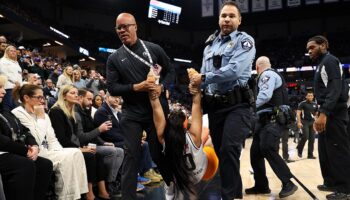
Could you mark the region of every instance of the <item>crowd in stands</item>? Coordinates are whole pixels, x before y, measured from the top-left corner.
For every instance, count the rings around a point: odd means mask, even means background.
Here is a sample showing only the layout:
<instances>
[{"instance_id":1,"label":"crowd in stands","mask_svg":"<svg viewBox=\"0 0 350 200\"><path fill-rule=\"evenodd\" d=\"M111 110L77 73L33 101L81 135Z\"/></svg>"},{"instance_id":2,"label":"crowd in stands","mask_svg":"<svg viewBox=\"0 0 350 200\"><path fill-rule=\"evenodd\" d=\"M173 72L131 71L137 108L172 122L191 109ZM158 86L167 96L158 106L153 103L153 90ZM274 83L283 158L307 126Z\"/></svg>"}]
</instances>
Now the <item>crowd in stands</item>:
<instances>
[{"instance_id":1,"label":"crowd in stands","mask_svg":"<svg viewBox=\"0 0 350 200\"><path fill-rule=\"evenodd\" d=\"M97 54L107 59L108 54L103 53L99 53L97 47L107 47L111 48L120 46L121 44L113 31L105 31L97 30L92 27L75 27L67 25L62 25L41 16L40 12L32 8L26 7L24 8L12 1L7 0L4 1L4 5L25 19L46 28L51 25L63 30L70 35L72 41L87 48L92 52ZM301 66L310 64L305 56L305 42L307 41L308 35L303 36L288 36L270 39L259 39L259 35L254 37L257 46L259 46L256 57L262 56L262 55L270 57L273 68L302 67ZM204 43L200 44L192 44L184 45L174 41L169 38L161 41L154 40L148 35L142 35L143 39L146 39L160 45L171 58L184 58L193 60L193 67L200 66L201 64L203 51L205 46ZM327 34L327 37L332 43L330 50L333 54L338 56L343 63L350 63L350 58L347 52L350 52L350 46L348 44L350 40L347 36L349 35L349 30L345 29L337 32ZM113 45L111 45L111 41L113 41Z\"/></svg>"},{"instance_id":2,"label":"crowd in stands","mask_svg":"<svg viewBox=\"0 0 350 200\"><path fill-rule=\"evenodd\" d=\"M47 56L35 50L26 49L22 46L17 47L7 40L5 36L0 36L0 142L0 160L11 159L6 166L2 163L0 167L1 178L4 186L3 190L7 199L46 199L48 195L62 199L79 199L83 196L87 199L93 199L97 196L103 199L108 199L113 195L117 195L120 191L120 175L124 157L124 144L123 135L119 122L122 116L122 101L121 97L110 95L106 90L106 81L103 75L92 69L83 69L76 64L69 63L57 58ZM144 134L141 144L142 148L142 155L140 160L137 190L143 190L146 184L162 182L162 177L157 171L157 167L151 157L146 134ZM17 138L24 137L23 142L19 142ZM10 169L14 171L15 175L8 173ZM16 139L13 135L18 132ZM10 124L6 125L9 120Z\"/></svg>"}]
</instances>

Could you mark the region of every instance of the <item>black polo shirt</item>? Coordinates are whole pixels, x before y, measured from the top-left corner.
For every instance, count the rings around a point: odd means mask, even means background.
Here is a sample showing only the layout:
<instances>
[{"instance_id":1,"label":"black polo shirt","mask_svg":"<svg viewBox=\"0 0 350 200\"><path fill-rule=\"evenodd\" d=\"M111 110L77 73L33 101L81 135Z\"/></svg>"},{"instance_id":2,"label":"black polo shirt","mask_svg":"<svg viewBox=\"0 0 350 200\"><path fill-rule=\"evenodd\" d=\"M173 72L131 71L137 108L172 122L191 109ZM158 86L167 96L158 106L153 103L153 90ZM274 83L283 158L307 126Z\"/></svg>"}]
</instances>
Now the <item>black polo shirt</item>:
<instances>
[{"instance_id":1,"label":"black polo shirt","mask_svg":"<svg viewBox=\"0 0 350 200\"><path fill-rule=\"evenodd\" d=\"M314 120L313 116L315 116L318 107L317 104L313 101L310 102L306 100L304 101L302 101L298 106L298 110L301 110L302 112L301 119L305 120L312 121Z\"/></svg>"},{"instance_id":2,"label":"black polo shirt","mask_svg":"<svg viewBox=\"0 0 350 200\"><path fill-rule=\"evenodd\" d=\"M137 92L133 91L133 85L141 82L147 79L147 75L149 71L150 67L140 61L132 55L122 46L117 51L110 55L107 61L107 82L108 90L112 96L122 96L124 101L122 109L123 111L123 116L129 119L138 121L151 120L152 118L152 110L147 92ZM175 74L168 57L164 51L160 46L150 42L143 41L150 53L154 64L159 64L162 68L160 79L160 83L165 86L171 83ZM131 47L127 47L133 52L147 61L148 61L148 56L139 39L137 42ZM165 94L163 92L161 99L163 109L167 110Z\"/></svg>"}]
</instances>

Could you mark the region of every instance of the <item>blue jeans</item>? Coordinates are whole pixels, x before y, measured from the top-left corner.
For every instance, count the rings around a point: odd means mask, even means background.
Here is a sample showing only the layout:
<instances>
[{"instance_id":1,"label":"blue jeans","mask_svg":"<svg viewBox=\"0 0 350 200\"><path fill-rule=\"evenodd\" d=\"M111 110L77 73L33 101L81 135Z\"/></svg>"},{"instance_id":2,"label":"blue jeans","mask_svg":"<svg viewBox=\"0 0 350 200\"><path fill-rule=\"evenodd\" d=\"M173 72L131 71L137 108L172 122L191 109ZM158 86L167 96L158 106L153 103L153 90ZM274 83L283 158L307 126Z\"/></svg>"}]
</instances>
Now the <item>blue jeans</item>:
<instances>
[{"instance_id":1,"label":"blue jeans","mask_svg":"<svg viewBox=\"0 0 350 200\"><path fill-rule=\"evenodd\" d=\"M145 142L141 145L142 147L142 152L140 160L139 172L142 174L146 172L153 167L153 163L149 148L149 145L147 141L143 141Z\"/></svg>"}]
</instances>

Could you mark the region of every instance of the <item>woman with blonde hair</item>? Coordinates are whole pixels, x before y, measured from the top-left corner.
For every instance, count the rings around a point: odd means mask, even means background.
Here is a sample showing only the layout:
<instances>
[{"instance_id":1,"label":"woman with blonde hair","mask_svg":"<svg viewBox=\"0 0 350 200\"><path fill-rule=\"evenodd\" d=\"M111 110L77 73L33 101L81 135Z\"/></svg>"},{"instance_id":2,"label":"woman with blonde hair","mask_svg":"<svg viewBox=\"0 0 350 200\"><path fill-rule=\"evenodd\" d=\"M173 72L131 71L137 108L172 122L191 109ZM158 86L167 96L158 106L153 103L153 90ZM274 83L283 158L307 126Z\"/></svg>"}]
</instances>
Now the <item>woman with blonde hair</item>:
<instances>
[{"instance_id":1,"label":"woman with blonde hair","mask_svg":"<svg viewBox=\"0 0 350 200\"><path fill-rule=\"evenodd\" d=\"M86 88L86 86L85 79L84 81L81 77L81 71L78 69L77 69L73 71L73 85L79 89Z\"/></svg>"},{"instance_id":2,"label":"woman with blonde hair","mask_svg":"<svg viewBox=\"0 0 350 200\"><path fill-rule=\"evenodd\" d=\"M20 120L23 125L29 129L31 134L39 145L40 151L39 155L52 161L53 163L53 167L56 179L55 188L55 192L58 196L59 199L80 199L82 194L88 192L87 179L83 154L77 148L63 148L57 139L56 134L51 124L51 121L49 117L44 111L45 98L42 89L36 85L26 84L21 87L15 89L14 94L16 99L20 99L22 105L13 110L12 113Z\"/></svg>"},{"instance_id":3,"label":"woman with blonde hair","mask_svg":"<svg viewBox=\"0 0 350 200\"><path fill-rule=\"evenodd\" d=\"M95 198L92 188L94 182L96 182L99 190L99 197L109 199L109 195L106 189L104 180L106 176L103 163L102 157L96 154L96 147L86 146L82 147L79 139L81 132L81 128L77 122L75 112L75 104L79 104L78 97L78 90L75 86L71 85L65 85L61 90L59 94L57 102L53 106L50 110L49 113L52 123L52 125L56 133L57 138L63 147L72 147L79 148L83 152L88 178L88 186L89 190L87 194L87 199L91 200Z\"/></svg>"},{"instance_id":4,"label":"woman with blonde hair","mask_svg":"<svg viewBox=\"0 0 350 200\"><path fill-rule=\"evenodd\" d=\"M58 77L58 81L57 82L56 87L60 89L64 86L67 85L72 85L73 83L73 67L71 65L67 65L63 71L63 73Z\"/></svg>"},{"instance_id":5,"label":"woman with blonde hair","mask_svg":"<svg viewBox=\"0 0 350 200\"><path fill-rule=\"evenodd\" d=\"M16 102L13 100L12 93L13 89L17 86L23 85L22 84L22 70L18 62L17 61L17 51L15 46L9 45L5 50L4 55L0 60L0 74L4 74L7 78L8 80L6 84L5 85L6 94L3 101L3 108L6 110L10 111L17 106Z\"/></svg>"}]
</instances>

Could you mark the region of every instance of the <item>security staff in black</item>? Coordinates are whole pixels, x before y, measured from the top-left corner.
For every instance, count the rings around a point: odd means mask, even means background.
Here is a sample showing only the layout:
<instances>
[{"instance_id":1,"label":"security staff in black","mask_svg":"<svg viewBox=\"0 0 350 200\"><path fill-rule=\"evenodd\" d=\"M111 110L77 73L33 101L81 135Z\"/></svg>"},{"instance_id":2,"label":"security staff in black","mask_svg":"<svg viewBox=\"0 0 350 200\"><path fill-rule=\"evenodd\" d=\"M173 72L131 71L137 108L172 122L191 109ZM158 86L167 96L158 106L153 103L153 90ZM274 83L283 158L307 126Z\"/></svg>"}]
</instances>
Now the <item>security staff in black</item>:
<instances>
[{"instance_id":1,"label":"security staff in black","mask_svg":"<svg viewBox=\"0 0 350 200\"><path fill-rule=\"evenodd\" d=\"M301 159L302 155L303 149L306 142L308 139L308 154L307 158L310 159L316 159L316 158L313 154L314 147L315 133L313 127L314 120L316 113L318 106L317 108L317 103L313 101L314 96L312 91L308 91L306 96L306 100L303 101L299 103L297 111L297 125L299 129L302 129L302 135L301 139L297 145L298 155Z\"/></svg>"},{"instance_id":2,"label":"security staff in black","mask_svg":"<svg viewBox=\"0 0 350 200\"><path fill-rule=\"evenodd\" d=\"M107 63L107 84L109 93L113 96L122 96L124 101L122 109L123 116L120 122L124 138L124 149L125 153L121 183L122 189L122 198L128 200L136 199L137 174L140 160L141 150L141 141L143 130L147 132L150 151L153 159L159 168L165 182L169 184L172 177L170 173L165 173L166 169L166 162L162 153L162 147L157 138L152 116L152 109L148 95L149 91L156 93L160 98L164 112L168 112L168 106L164 92L162 92L162 84L167 85L172 81L174 72L170 65L168 57L162 48L158 45L138 39L137 34L137 26L135 18L130 13L121 13L116 20L116 31L119 38L123 44L118 50L109 56ZM160 74L160 84L151 83L146 80L151 68L154 72Z\"/></svg>"},{"instance_id":3,"label":"security staff in black","mask_svg":"<svg viewBox=\"0 0 350 200\"><path fill-rule=\"evenodd\" d=\"M262 56L257 59L256 64L256 69L259 75L258 80L258 94L256 103L258 119L256 123L256 130L254 135L250 153L251 159L251 164L254 172L255 186L245 190L246 194L266 194L271 192L266 174L265 162L264 158L266 158L274 172L281 181L282 183L282 189L279 194L280 199L292 195L297 190L297 186L291 181L292 175L287 165L278 153L279 145L283 130L286 125L285 109L288 109L288 99L285 82L282 76L276 71L272 69L269 58Z\"/></svg>"},{"instance_id":4,"label":"security staff in black","mask_svg":"<svg viewBox=\"0 0 350 200\"><path fill-rule=\"evenodd\" d=\"M328 52L328 40L322 36L314 36L308 40L306 47L311 59L317 63L317 67L314 80L314 92L316 100L320 107L313 126L319 135L318 147L321 170L324 181L323 185L318 186L318 190L329 191L336 191L326 196L327 200L344 200L350 198L350 143L347 135L346 128L348 122L347 107L346 102L348 98L348 88L345 82L342 70L342 66L339 60Z\"/></svg>"}]
</instances>

